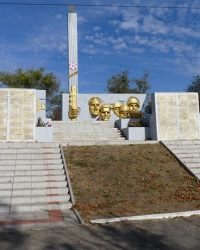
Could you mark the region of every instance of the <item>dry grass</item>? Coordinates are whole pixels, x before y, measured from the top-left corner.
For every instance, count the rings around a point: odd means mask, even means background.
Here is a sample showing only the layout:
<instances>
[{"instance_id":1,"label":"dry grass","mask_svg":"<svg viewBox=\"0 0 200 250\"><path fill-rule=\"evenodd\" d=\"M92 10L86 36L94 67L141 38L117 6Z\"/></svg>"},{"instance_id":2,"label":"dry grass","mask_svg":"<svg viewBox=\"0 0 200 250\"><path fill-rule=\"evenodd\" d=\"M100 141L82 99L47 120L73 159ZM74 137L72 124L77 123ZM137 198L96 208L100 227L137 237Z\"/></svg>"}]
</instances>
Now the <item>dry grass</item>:
<instances>
[{"instance_id":1,"label":"dry grass","mask_svg":"<svg viewBox=\"0 0 200 250\"><path fill-rule=\"evenodd\" d=\"M64 151L74 194L76 202L75 207L86 222L92 219L136 215L194 210L200 209L200 182L195 178L191 176L180 166L175 157L168 152L160 143L156 144L135 145L119 146L98 146L76 147L66 147Z\"/></svg>"}]
</instances>

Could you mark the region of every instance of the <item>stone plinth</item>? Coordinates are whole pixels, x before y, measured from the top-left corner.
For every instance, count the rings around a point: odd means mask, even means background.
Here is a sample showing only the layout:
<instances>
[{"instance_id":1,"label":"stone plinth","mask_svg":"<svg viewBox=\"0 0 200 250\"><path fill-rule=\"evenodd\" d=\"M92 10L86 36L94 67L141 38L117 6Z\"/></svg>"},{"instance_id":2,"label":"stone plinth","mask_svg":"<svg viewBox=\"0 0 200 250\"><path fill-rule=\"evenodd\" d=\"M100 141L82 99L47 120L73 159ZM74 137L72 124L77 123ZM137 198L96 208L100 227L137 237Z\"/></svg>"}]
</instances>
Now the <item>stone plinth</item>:
<instances>
[{"instance_id":1,"label":"stone plinth","mask_svg":"<svg viewBox=\"0 0 200 250\"><path fill-rule=\"evenodd\" d=\"M35 130L35 138L36 142L52 142L53 136L53 132L52 127L36 127Z\"/></svg>"},{"instance_id":2,"label":"stone plinth","mask_svg":"<svg viewBox=\"0 0 200 250\"><path fill-rule=\"evenodd\" d=\"M128 128L123 128L122 131L125 136L127 140L140 140L144 141L145 140L150 139L150 128L148 127L126 127Z\"/></svg>"}]
</instances>

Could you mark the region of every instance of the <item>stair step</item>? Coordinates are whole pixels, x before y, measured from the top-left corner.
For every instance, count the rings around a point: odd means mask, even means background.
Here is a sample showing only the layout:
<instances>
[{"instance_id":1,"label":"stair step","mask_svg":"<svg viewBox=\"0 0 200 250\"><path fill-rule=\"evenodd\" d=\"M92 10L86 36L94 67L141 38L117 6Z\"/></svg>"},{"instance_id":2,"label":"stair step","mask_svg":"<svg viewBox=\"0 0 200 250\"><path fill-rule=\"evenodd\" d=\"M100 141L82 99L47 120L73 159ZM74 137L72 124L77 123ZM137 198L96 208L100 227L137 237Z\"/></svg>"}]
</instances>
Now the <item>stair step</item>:
<instances>
[{"instance_id":1,"label":"stair step","mask_svg":"<svg viewBox=\"0 0 200 250\"><path fill-rule=\"evenodd\" d=\"M62 163L62 159L38 159L40 160L36 159L29 159L31 160L23 159L25 160L17 159L16 160L10 159L12 160L6 159L8 160L0 160L0 169L2 165L23 165L28 164L26 165L33 164L60 164Z\"/></svg>"},{"instance_id":2,"label":"stair step","mask_svg":"<svg viewBox=\"0 0 200 250\"><path fill-rule=\"evenodd\" d=\"M35 176L40 175L38 176L49 175L59 175L64 174L64 169L57 169L43 170L45 169L37 170L20 170L16 171L10 170L6 170L2 171L1 167L0 169L0 179L3 176L28 176L30 175Z\"/></svg>"},{"instance_id":3,"label":"stair step","mask_svg":"<svg viewBox=\"0 0 200 250\"><path fill-rule=\"evenodd\" d=\"M29 188L23 189L25 188L7 189L2 189L0 190L1 194L1 197L10 196L12 195L12 197L16 196L20 196L29 195L29 196L34 195L41 195L58 194L68 194L69 188L65 186L66 187L57 187L47 188L43 187L37 188Z\"/></svg>"},{"instance_id":4,"label":"stair step","mask_svg":"<svg viewBox=\"0 0 200 250\"><path fill-rule=\"evenodd\" d=\"M183 163L190 173L192 173L198 178L200 178L200 140L194 140L190 141L184 140L180 140L178 141L163 141L162 143L167 147L168 147L171 152Z\"/></svg>"},{"instance_id":5,"label":"stair step","mask_svg":"<svg viewBox=\"0 0 200 250\"><path fill-rule=\"evenodd\" d=\"M200 174L200 168L190 168L190 171L196 175L196 174Z\"/></svg>"},{"instance_id":6,"label":"stair step","mask_svg":"<svg viewBox=\"0 0 200 250\"><path fill-rule=\"evenodd\" d=\"M0 148L0 154L42 154L40 153L49 154L60 153L60 148Z\"/></svg>"},{"instance_id":7,"label":"stair step","mask_svg":"<svg viewBox=\"0 0 200 250\"><path fill-rule=\"evenodd\" d=\"M87 144L88 145L96 143L96 142L102 144L108 144L108 142L113 141L123 141L125 140L124 136L122 136L120 131L115 127L114 126L114 122L112 121L74 121L76 122L68 121L62 121L58 122L54 121L52 122L53 132L53 141L56 142L61 142L65 144L75 145L79 145L79 143Z\"/></svg>"},{"instance_id":8,"label":"stair step","mask_svg":"<svg viewBox=\"0 0 200 250\"><path fill-rule=\"evenodd\" d=\"M190 158L194 157L195 158L200 157L200 152L184 152L182 153L176 153L176 155L180 158Z\"/></svg>"},{"instance_id":9,"label":"stair step","mask_svg":"<svg viewBox=\"0 0 200 250\"><path fill-rule=\"evenodd\" d=\"M46 143L32 142L1 142L0 145L0 149L4 148L8 149L9 148L14 149L18 148L17 149L21 148L22 149L27 148L25 149L29 148L33 149L36 148L40 148L38 149L45 148L59 148L59 143L49 142L51 143L44 142Z\"/></svg>"},{"instance_id":10,"label":"stair step","mask_svg":"<svg viewBox=\"0 0 200 250\"><path fill-rule=\"evenodd\" d=\"M59 143L31 143L0 143L0 213L7 212L37 211L44 210L55 210L70 209L72 205L70 201L69 189L67 186L66 176L60 150Z\"/></svg>"},{"instance_id":11,"label":"stair step","mask_svg":"<svg viewBox=\"0 0 200 250\"><path fill-rule=\"evenodd\" d=\"M47 153L43 154L26 154L28 153L24 154L19 153L13 154L15 153L11 154L6 153L8 154L0 154L0 158L1 162L3 160L36 160L34 159L39 160L41 159L42 160L46 159L45 160L59 159L60 158L60 154L59 153L49 154L50 153L46 154Z\"/></svg>"},{"instance_id":12,"label":"stair step","mask_svg":"<svg viewBox=\"0 0 200 250\"><path fill-rule=\"evenodd\" d=\"M179 157L179 159L183 162L187 162L185 163L190 162L200 162L200 157Z\"/></svg>"},{"instance_id":13,"label":"stair step","mask_svg":"<svg viewBox=\"0 0 200 250\"><path fill-rule=\"evenodd\" d=\"M22 204L12 204L11 206L8 204L0 204L0 213L8 212L12 212L33 211L50 210L60 210L69 209L72 207L72 203L68 201L69 202L60 202L56 204L52 202L51 204L49 203L44 202L33 204L30 206L29 202L27 205L26 203Z\"/></svg>"},{"instance_id":14,"label":"stair step","mask_svg":"<svg viewBox=\"0 0 200 250\"><path fill-rule=\"evenodd\" d=\"M62 174L60 175L47 175L31 176L33 175L25 176L0 176L0 183L12 182L14 183L23 182L30 182L39 181L37 182L43 181L47 182L48 181L52 181L65 180L66 176Z\"/></svg>"},{"instance_id":15,"label":"stair step","mask_svg":"<svg viewBox=\"0 0 200 250\"><path fill-rule=\"evenodd\" d=\"M53 195L30 195L32 196L27 195L23 195L11 197L9 196L4 196L1 200L1 204L7 204L12 206L14 204L28 204L31 206L33 205L31 204L54 202L68 202L70 199L70 195L66 193L67 194Z\"/></svg>"},{"instance_id":16,"label":"stair step","mask_svg":"<svg viewBox=\"0 0 200 250\"><path fill-rule=\"evenodd\" d=\"M200 145L194 145L190 144L188 145L177 145L171 146L173 145L166 146L169 148L174 150L178 152L185 151L189 151L194 149L196 150L200 150Z\"/></svg>"},{"instance_id":17,"label":"stair step","mask_svg":"<svg viewBox=\"0 0 200 250\"><path fill-rule=\"evenodd\" d=\"M64 180L55 181L51 180L53 181L43 181L37 182L39 181L35 181L29 182L31 181L24 182L5 182L0 182L0 189L8 189L14 188L12 189L27 188L34 188L43 187L47 188L56 187L65 187L67 186L67 182Z\"/></svg>"},{"instance_id":18,"label":"stair step","mask_svg":"<svg viewBox=\"0 0 200 250\"><path fill-rule=\"evenodd\" d=\"M21 165L3 165L1 166L0 164L0 171L8 170L9 171L18 170L16 171L21 171L26 170L24 171L30 170L34 171L35 170L39 170L37 171L42 170L40 171L45 170L56 170L63 169L63 165L61 164L25 164Z\"/></svg>"}]
</instances>

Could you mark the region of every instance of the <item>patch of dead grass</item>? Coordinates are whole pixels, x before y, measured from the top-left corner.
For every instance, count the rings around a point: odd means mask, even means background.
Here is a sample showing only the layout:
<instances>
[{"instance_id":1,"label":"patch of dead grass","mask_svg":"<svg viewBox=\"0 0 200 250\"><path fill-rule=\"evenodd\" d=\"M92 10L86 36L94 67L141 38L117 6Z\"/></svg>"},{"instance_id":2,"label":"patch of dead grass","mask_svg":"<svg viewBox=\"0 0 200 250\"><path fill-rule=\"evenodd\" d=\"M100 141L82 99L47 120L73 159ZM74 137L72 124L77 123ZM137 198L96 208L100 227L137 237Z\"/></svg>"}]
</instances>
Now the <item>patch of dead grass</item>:
<instances>
[{"instance_id":1,"label":"patch of dead grass","mask_svg":"<svg viewBox=\"0 0 200 250\"><path fill-rule=\"evenodd\" d=\"M92 219L138 215L195 210L200 209L200 182L186 172L171 153L160 144L107 146L67 147L64 149L67 165L76 203L74 206L86 222Z\"/></svg>"}]
</instances>

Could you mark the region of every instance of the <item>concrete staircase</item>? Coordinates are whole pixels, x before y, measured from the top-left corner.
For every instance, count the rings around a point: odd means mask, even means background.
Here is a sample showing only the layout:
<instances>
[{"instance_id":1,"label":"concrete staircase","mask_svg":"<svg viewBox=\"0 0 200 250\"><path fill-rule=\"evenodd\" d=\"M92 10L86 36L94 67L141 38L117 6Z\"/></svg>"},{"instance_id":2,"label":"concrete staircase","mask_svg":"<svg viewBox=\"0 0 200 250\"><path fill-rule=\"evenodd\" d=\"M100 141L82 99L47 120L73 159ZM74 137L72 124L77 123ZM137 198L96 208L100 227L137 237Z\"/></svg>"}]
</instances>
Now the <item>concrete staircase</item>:
<instances>
[{"instance_id":1,"label":"concrete staircase","mask_svg":"<svg viewBox=\"0 0 200 250\"><path fill-rule=\"evenodd\" d=\"M0 213L30 211L53 210L69 209L72 205L70 199L69 190L67 186L68 184L66 180L66 173L61 155L61 149L57 143L36 143L26 142L16 143L0 143Z\"/></svg>"},{"instance_id":2,"label":"concrete staircase","mask_svg":"<svg viewBox=\"0 0 200 250\"><path fill-rule=\"evenodd\" d=\"M125 139L121 134L120 130L114 127L114 123L111 121L56 121L52 121L53 133L53 142L57 142L62 143L63 146L71 145L84 146L88 145L115 144L119 144L119 142L124 141L125 141Z\"/></svg>"},{"instance_id":3,"label":"concrete staircase","mask_svg":"<svg viewBox=\"0 0 200 250\"><path fill-rule=\"evenodd\" d=\"M160 142L171 151L177 158L184 167L189 172L194 176L196 176L199 180L200 178L200 140L177 140L179 141L173 140L166 141L168 140Z\"/></svg>"}]
</instances>

